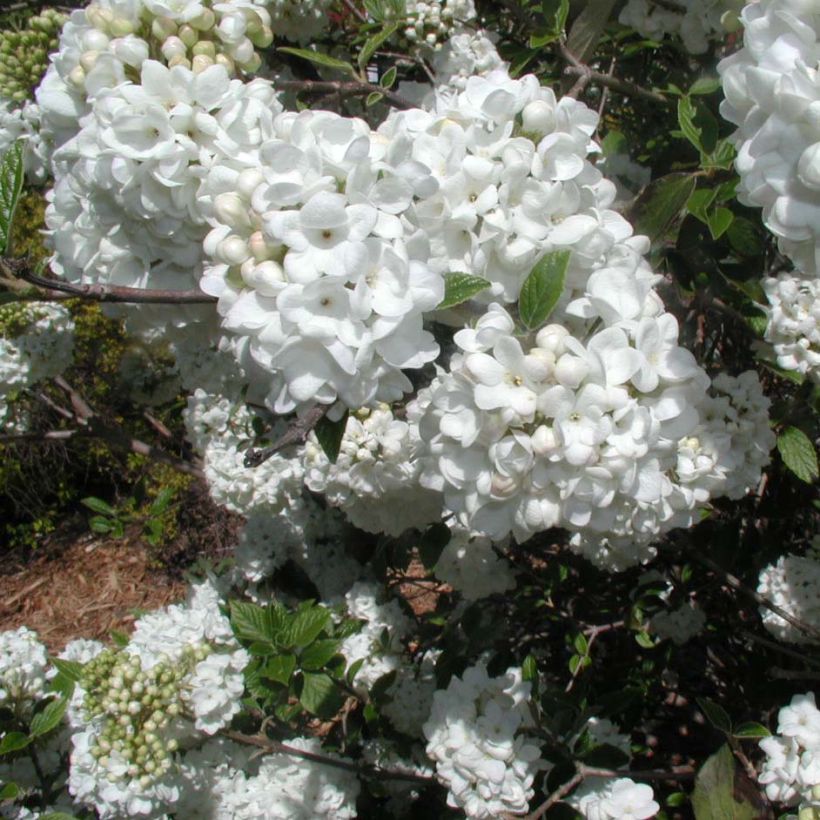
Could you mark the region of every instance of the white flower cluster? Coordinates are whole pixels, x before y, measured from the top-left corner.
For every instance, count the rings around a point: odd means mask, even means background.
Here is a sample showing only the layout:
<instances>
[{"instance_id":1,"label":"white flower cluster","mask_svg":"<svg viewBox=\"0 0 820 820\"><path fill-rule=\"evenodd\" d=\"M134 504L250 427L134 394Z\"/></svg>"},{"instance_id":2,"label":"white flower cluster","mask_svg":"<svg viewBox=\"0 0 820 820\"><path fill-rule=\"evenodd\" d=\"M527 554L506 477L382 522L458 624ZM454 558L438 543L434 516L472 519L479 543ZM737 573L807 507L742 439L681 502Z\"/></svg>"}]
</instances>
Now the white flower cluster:
<instances>
[{"instance_id":1,"label":"white flower cluster","mask_svg":"<svg viewBox=\"0 0 820 820\"><path fill-rule=\"evenodd\" d=\"M799 0L760 0L744 6L741 16L744 27L744 48L718 63L725 99L720 108L723 117L738 126L733 138L738 150L735 166L741 178L737 196L744 204L762 207L765 225L778 237L781 250L792 258L799 269L809 276L818 275L820 255L820 119L816 113L820 105L820 84L817 71L818 34L820 30L820 17L812 5Z\"/></svg>"},{"instance_id":2,"label":"white flower cluster","mask_svg":"<svg viewBox=\"0 0 820 820\"><path fill-rule=\"evenodd\" d=\"M598 777L588 777L581 785L566 801L587 820L646 820L655 816L661 808L655 800L652 787L646 784L633 782L630 778L609 779Z\"/></svg>"},{"instance_id":3,"label":"white flower cluster","mask_svg":"<svg viewBox=\"0 0 820 820\"><path fill-rule=\"evenodd\" d=\"M527 702L530 697L531 685L523 681L520 669L511 668L502 676L490 678L485 666L480 665L466 669L461 678L453 676L446 690L435 691L431 714L423 728L428 741L427 753L436 763L437 778L448 788L447 804L461 809L471 818L494 818L506 814L525 814L534 792L532 785L539 767L540 747L525 733L530 721Z\"/></svg>"},{"instance_id":4,"label":"white flower cluster","mask_svg":"<svg viewBox=\"0 0 820 820\"><path fill-rule=\"evenodd\" d=\"M431 61L435 74L437 86L448 86L454 89L463 90L469 77L486 75L497 69L503 69L506 65L497 51L495 44L497 36L484 30L473 31L467 30L452 35L442 47L437 50Z\"/></svg>"},{"instance_id":5,"label":"white flower cluster","mask_svg":"<svg viewBox=\"0 0 820 820\"><path fill-rule=\"evenodd\" d=\"M260 508L271 514L277 512L301 495L303 475L300 461L277 453L257 467L246 467L244 463L247 451L245 447L255 436L252 425L253 415L243 403L199 389L188 400L188 407L184 414L189 437L197 450L203 453L205 474L212 498L219 504L234 512L247 514ZM286 423L278 420L271 433L274 440L286 429Z\"/></svg>"},{"instance_id":6,"label":"white flower cluster","mask_svg":"<svg viewBox=\"0 0 820 820\"><path fill-rule=\"evenodd\" d=\"M651 632L662 639L670 639L680 647L702 631L706 624L706 616L702 609L692 601L675 609L665 610L658 613L651 618L649 626Z\"/></svg>"},{"instance_id":7,"label":"white flower cluster","mask_svg":"<svg viewBox=\"0 0 820 820\"><path fill-rule=\"evenodd\" d=\"M436 687L435 682L435 666L440 654L439 650L426 651L417 663L402 665L397 671L396 679L387 691L390 701L382 707L382 712L399 731L411 737L422 737L422 726L429 716Z\"/></svg>"},{"instance_id":8,"label":"white flower cluster","mask_svg":"<svg viewBox=\"0 0 820 820\"><path fill-rule=\"evenodd\" d=\"M213 201L213 228L204 245L208 261L201 289L217 297L224 328L242 336L241 354L272 375L267 402L276 413L287 413L307 404L341 402L352 409L399 398L412 387L401 369L421 367L439 354L431 334L423 329L423 314L434 309L444 296L443 278L427 269L422 246L411 252L401 217L412 203L416 170L412 163L392 174L384 158L390 141L372 132L365 122L320 111L285 112L273 118L274 135L240 163L235 160L212 169L202 195Z\"/></svg>"},{"instance_id":9,"label":"white flower cluster","mask_svg":"<svg viewBox=\"0 0 820 820\"><path fill-rule=\"evenodd\" d=\"M451 586L468 601L474 601L491 595L503 593L515 588L515 578L510 564L496 554L491 540L487 537L460 526L457 522L451 520L448 524L451 532L450 538L435 565L434 572L438 579Z\"/></svg>"},{"instance_id":10,"label":"white flower cluster","mask_svg":"<svg viewBox=\"0 0 820 820\"><path fill-rule=\"evenodd\" d=\"M281 36L289 40L303 43L308 42L319 35L328 27L329 19L329 13L333 0L265 0L265 5L271 17L271 25L277 37Z\"/></svg>"},{"instance_id":11,"label":"white flower cluster","mask_svg":"<svg viewBox=\"0 0 820 820\"><path fill-rule=\"evenodd\" d=\"M251 658L234 639L229 621L219 612L219 594L209 582L191 587L188 603L153 612L138 620L130 642L122 651L106 650L85 665L79 686L84 694L83 707L74 714L69 790L79 802L96 809L101 817L157 815L176 805L182 786L173 757L182 743L214 733L228 724L240 708L240 699L245 687L242 671Z\"/></svg>"},{"instance_id":12,"label":"white flower cluster","mask_svg":"<svg viewBox=\"0 0 820 820\"><path fill-rule=\"evenodd\" d=\"M22 107L16 107L7 100L0 98L0 157L18 140L24 140L23 155L24 170L28 180L34 184L42 185L46 180L48 175L49 151L48 147L40 135L41 122L39 106L27 100Z\"/></svg>"},{"instance_id":13,"label":"white flower cluster","mask_svg":"<svg viewBox=\"0 0 820 820\"><path fill-rule=\"evenodd\" d=\"M786 272L764 279L763 285L770 307L765 339L773 345L778 364L785 369L797 371L806 375L814 381L820 383L820 279Z\"/></svg>"},{"instance_id":14,"label":"white flower cluster","mask_svg":"<svg viewBox=\"0 0 820 820\"><path fill-rule=\"evenodd\" d=\"M781 708L778 714L778 735L761 739L759 746L767 755L758 781L765 787L767 797L774 802L796 805L802 800L811 801L820 799L820 711L816 706L814 693L795 695L788 706Z\"/></svg>"},{"instance_id":15,"label":"white flower cluster","mask_svg":"<svg viewBox=\"0 0 820 820\"><path fill-rule=\"evenodd\" d=\"M311 434L304 448L305 485L313 492L322 493L331 505L341 508L356 527L368 532L397 536L409 528L421 528L441 517L441 498L439 494L421 487L418 481L422 466L416 456L419 444L417 427L395 418L387 405L381 405L371 411L364 409L348 418L338 458L334 464L330 462L315 435Z\"/></svg>"},{"instance_id":16,"label":"white flower cluster","mask_svg":"<svg viewBox=\"0 0 820 820\"><path fill-rule=\"evenodd\" d=\"M760 574L757 590L760 595L801 621L820 629L820 560L812 556L783 555L776 563L765 568ZM780 640L796 643L811 643L813 639L767 608L761 607L759 611L765 628Z\"/></svg>"},{"instance_id":17,"label":"white flower cluster","mask_svg":"<svg viewBox=\"0 0 820 820\"><path fill-rule=\"evenodd\" d=\"M30 711L36 701L45 694L47 659L46 648L38 641L36 633L25 627L21 627L16 630L0 632L0 707L7 709L22 717Z\"/></svg>"},{"instance_id":18,"label":"white flower cluster","mask_svg":"<svg viewBox=\"0 0 820 820\"><path fill-rule=\"evenodd\" d=\"M74 324L69 311L59 305L13 302L0 306L0 426L4 424L9 408L8 402L14 393L45 379L60 375L71 363L73 352L73 334Z\"/></svg>"},{"instance_id":19,"label":"white flower cluster","mask_svg":"<svg viewBox=\"0 0 820 820\"><path fill-rule=\"evenodd\" d=\"M722 40L736 18L736 13L743 4L742 0L677 0L673 9L664 4L646 0L628 0L618 18L621 24L633 28L644 36L659 40L668 35L679 36L686 50L693 54L704 54L712 42Z\"/></svg>"},{"instance_id":20,"label":"white flower cluster","mask_svg":"<svg viewBox=\"0 0 820 820\"><path fill-rule=\"evenodd\" d=\"M405 0L405 27L403 31L404 37L411 43L420 45L429 49L439 50L447 39L458 29L476 17L476 11L473 0Z\"/></svg>"},{"instance_id":21,"label":"white flower cluster","mask_svg":"<svg viewBox=\"0 0 820 820\"><path fill-rule=\"evenodd\" d=\"M382 603L378 600L383 597L379 585L368 582L356 582L344 596L349 616L366 622L359 631L344 640L339 650L350 666L360 660L364 661L352 683L357 690L368 692L379 678L401 667L403 649L402 640L411 630L411 621L404 613L397 601L392 600Z\"/></svg>"}]
</instances>

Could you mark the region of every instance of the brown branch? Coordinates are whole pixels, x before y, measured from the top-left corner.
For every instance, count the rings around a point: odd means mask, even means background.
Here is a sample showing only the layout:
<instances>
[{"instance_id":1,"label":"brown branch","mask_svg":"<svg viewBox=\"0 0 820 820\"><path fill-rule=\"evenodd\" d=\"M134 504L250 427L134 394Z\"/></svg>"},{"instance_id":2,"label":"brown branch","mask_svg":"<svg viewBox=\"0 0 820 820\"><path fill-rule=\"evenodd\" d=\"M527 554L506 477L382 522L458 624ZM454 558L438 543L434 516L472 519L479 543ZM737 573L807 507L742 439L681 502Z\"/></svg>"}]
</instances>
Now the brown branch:
<instances>
[{"instance_id":1,"label":"brown branch","mask_svg":"<svg viewBox=\"0 0 820 820\"><path fill-rule=\"evenodd\" d=\"M692 557L722 577L729 586L753 600L758 604L768 609L802 632L820 642L820 630L813 626L802 621L742 583L737 577L725 570L709 557L694 549L689 549Z\"/></svg>"},{"instance_id":2,"label":"brown branch","mask_svg":"<svg viewBox=\"0 0 820 820\"><path fill-rule=\"evenodd\" d=\"M244 466L250 468L259 466L279 451L290 445L304 443L310 433L330 409L330 405L317 405L306 412L305 415L293 421L283 435L268 447L260 450L251 449L246 454L244 461Z\"/></svg>"},{"instance_id":3,"label":"brown branch","mask_svg":"<svg viewBox=\"0 0 820 820\"><path fill-rule=\"evenodd\" d=\"M290 755L332 767L383 780L398 780L426 785L436 782L433 778L424 776L387 770L338 759L317 753L299 749L261 735L248 735L232 730L222 730L220 734L238 743L253 746L269 753L278 753Z\"/></svg>"},{"instance_id":4,"label":"brown branch","mask_svg":"<svg viewBox=\"0 0 820 820\"><path fill-rule=\"evenodd\" d=\"M563 784L549 795L545 801L535 810L526 816L523 820L539 820L553 806L559 802L584 780L584 775L578 770L570 780Z\"/></svg>"},{"instance_id":5,"label":"brown branch","mask_svg":"<svg viewBox=\"0 0 820 820\"><path fill-rule=\"evenodd\" d=\"M326 81L304 80L279 80L275 82L275 89L282 91L288 91L326 94L335 93L343 97L348 96L359 96L374 93L379 93L394 107L405 110L417 107L409 100L397 93L365 81Z\"/></svg>"},{"instance_id":6,"label":"brown branch","mask_svg":"<svg viewBox=\"0 0 820 820\"><path fill-rule=\"evenodd\" d=\"M369 22L367 16L350 0L343 0L344 5L363 23L367 24Z\"/></svg>"}]
</instances>

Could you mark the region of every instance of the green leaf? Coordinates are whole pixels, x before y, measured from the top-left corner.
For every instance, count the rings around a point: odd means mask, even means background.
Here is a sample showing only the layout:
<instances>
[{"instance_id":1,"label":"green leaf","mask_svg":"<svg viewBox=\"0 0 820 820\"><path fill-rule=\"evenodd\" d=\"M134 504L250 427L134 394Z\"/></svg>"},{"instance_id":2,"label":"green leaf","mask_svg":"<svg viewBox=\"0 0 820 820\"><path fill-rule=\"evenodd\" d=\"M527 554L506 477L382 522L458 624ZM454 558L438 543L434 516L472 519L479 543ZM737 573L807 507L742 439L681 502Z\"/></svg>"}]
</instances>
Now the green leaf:
<instances>
[{"instance_id":1,"label":"green leaf","mask_svg":"<svg viewBox=\"0 0 820 820\"><path fill-rule=\"evenodd\" d=\"M338 685L325 673L304 672L303 681L299 699L304 708L312 714L325 718L331 718L338 712L344 702L344 697Z\"/></svg>"},{"instance_id":2,"label":"green leaf","mask_svg":"<svg viewBox=\"0 0 820 820\"><path fill-rule=\"evenodd\" d=\"M4 784L0 790L0 800L14 800L20 793L19 787L14 783L9 782Z\"/></svg>"},{"instance_id":3,"label":"green leaf","mask_svg":"<svg viewBox=\"0 0 820 820\"><path fill-rule=\"evenodd\" d=\"M445 294L437 309L451 308L468 300L491 285L490 281L484 278L464 273L456 272L445 274Z\"/></svg>"},{"instance_id":4,"label":"green leaf","mask_svg":"<svg viewBox=\"0 0 820 820\"><path fill-rule=\"evenodd\" d=\"M522 676L524 681L533 681L537 679L538 675L537 661L532 655L528 655L525 659L522 665Z\"/></svg>"},{"instance_id":5,"label":"green leaf","mask_svg":"<svg viewBox=\"0 0 820 820\"><path fill-rule=\"evenodd\" d=\"M370 107L376 104L381 101L385 97L382 93L375 91L369 94L366 98L365 103L366 107Z\"/></svg>"},{"instance_id":6,"label":"green leaf","mask_svg":"<svg viewBox=\"0 0 820 820\"><path fill-rule=\"evenodd\" d=\"M701 77L693 83L689 90L689 95L707 95L713 93L721 87L720 77Z\"/></svg>"},{"instance_id":7,"label":"green leaf","mask_svg":"<svg viewBox=\"0 0 820 820\"><path fill-rule=\"evenodd\" d=\"M715 199L717 193L716 189L702 188L694 191L687 201L686 206L687 211L705 224L708 224L708 210Z\"/></svg>"},{"instance_id":8,"label":"green leaf","mask_svg":"<svg viewBox=\"0 0 820 820\"><path fill-rule=\"evenodd\" d=\"M635 634L635 639L638 644L643 648L650 649L654 648L656 644L650 635L643 631L641 631Z\"/></svg>"},{"instance_id":9,"label":"green leaf","mask_svg":"<svg viewBox=\"0 0 820 820\"><path fill-rule=\"evenodd\" d=\"M357 61L360 69L364 69L367 65L374 54L381 46L386 41L398 30L399 24L396 21L383 29L383 30L369 38L365 43L358 57Z\"/></svg>"},{"instance_id":10,"label":"green leaf","mask_svg":"<svg viewBox=\"0 0 820 820\"><path fill-rule=\"evenodd\" d=\"M392 87L396 80L397 74L397 70L395 66L391 66L380 79L379 84L382 88L388 89Z\"/></svg>"},{"instance_id":11,"label":"green leaf","mask_svg":"<svg viewBox=\"0 0 820 820\"><path fill-rule=\"evenodd\" d=\"M166 487L159 492L149 508L152 515L159 515L166 511L170 505L176 492L174 488Z\"/></svg>"},{"instance_id":12,"label":"green leaf","mask_svg":"<svg viewBox=\"0 0 820 820\"><path fill-rule=\"evenodd\" d=\"M712 238L716 240L726 232L731 225L734 219L734 214L727 207L719 206L714 211L709 214L707 222Z\"/></svg>"},{"instance_id":13,"label":"green leaf","mask_svg":"<svg viewBox=\"0 0 820 820\"><path fill-rule=\"evenodd\" d=\"M14 217L22 189L24 176L23 163L23 142L18 140L9 147L0 161L0 255L7 255L10 249Z\"/></svg>"},{"instance_id":14,"label":"green leaf","mask_svg":"<svg viewBox=\"0 0 820 820\"><path fill-rule=\"evenodd\" d=\"M13 731L5 734L0 741L0 755L6 754L24 749L30 744L31 740L26 734L18 731Z\"/></svg>"},{"instance_id":15,"label":"green leaf","mask_svg":"<svg viewBox=\"0 0 820 820\"><path fill-rule=\"evenodd\" d=\"M519 314L524 326L531 330L541 326L548 318L558 301L563 291L566 274L571 254L568 250L549 252L537 262L523 284L519 298Z\"/></svg>"},{"instance_id":16,"label":"green leaf","mask_svg":"<svg viewBox=\"0 0 820 820\"><path fill-rule=\"evenodd\" d=\"M35 714L32 719L30 725L30 736L33 738L39 737L49 732L60 724L67 707L68 702L66 698L61 697L52 700L47 704L43 710Z\"/></svg>"},{"instance_id":17,"label":"green leaf","mask_svg":"<svg viewBox=\"0 0 820 820\"><path fill-rule=\"evenodd\" d=\"M681 213L696 187L696 177L687 173L673 173L660 178L650 183L641 193L631 208L628 217L635 227L635 233L648 236L654 246L660 245L678 221Z\"/></svg>"},{"instance_id":18,"label":"green leaf","mask_svg":"<svg viewBox=\"0 0 820 820\"><path fill-rule=\"evenodd\" d=\"M50 812L46 814L40 815L40 820L77 820L76 816L63 812Z\"/></svg>"},{"instance_id":19,"label":"green leaf","mask_svg":"<svg viewBox=\"0 0 820 820\"><path fill-rule=\"evenodd\" d=\"M567 45L570 52L582 63L586 63L594 51L610 17L616 0L586 0L584 7L575 19L568 36Z\"/></svg>"},{"instance_id":20,"label":"green leaf","mask_svg":"<svg viewBox=\"0 0 820 820\"><path fill-rule=\"evenodd\" d=\"M122 648L127 646L129 642L129 636L125 633L119 630L111 630L110 635L111 639L117 646Z\"/></svg>"},{"instance_id":21,"label":"green leaf","mask_svg":"<svg viewBox=\"0 0 820 820\"><path fill-rule=\"evenodd\" d=\"M305 648L299 657L299 663L302 668L311 671L319 671L338 653L341 641L334 639L324 639L315 641Z\"/></svg>"},{"instance_id":22,"label":"green leaf","mask_svg":"<svg viewBox=\"0 0 820 820\"><path fill-rule=\"evenodd\" d=\"M711 756L701 768L697 776L691 800L696 820L757 820L768 815L759 811L764 805L756 786L737 769L729 744L725 744L718 752Z\"/></svg>"},{"instance_id":23,"label":"green leaf","mask_svg":"<svg viewBox=\"0 0 820 820\"><path fill-rule=\"evenodd\" d=\"M330 462L335 464L340 451L341 444L348 420L349 411L345 411L344 415L337 421L331 421L324 415L315 426L314 431L322 449Z\"/></svg>"},{"instance_id":24,"label":"green leaf","mask_svg":"<svg viewBox=\"0 0 820 820\"><path fill-rule=\"evenodd\" d=\"M763 253L764 247L760 229L750 220L743 217L735 217L727 232L727 237L732 248L738 255L746 257L758 256Z\"/></svg>"},{"instance_id":25,"label":"green leaf","mask_svg":"<svg viewBox=\"0 0 820 820\"><path fill-rule=\"evenodd\" d=\"M346 673L345 678L349 686L352 685L356 676L365 662L365 658L360 658L350 665Z\"/></svg>"},{"instance_id":26,"label":"green leaf","mask_svg":"<svg viewBox=\"0 0 820 820\"><path fill-rule=\"evenodd\" d=\"M732 144L728 139L722 139L717 141L715 147L710 153L701 155L701 165L703 169L718 169L727 170L731 169L733 163L736 155L736 150Z\"/></svg>"},{"instance_id":27,"label":"green leaf","mask_svg":"<svg viewBox=\"0 0 820 820\"><path fill-rule=\"evenodd\" d=\"M449 527L441 521L430 526L421 537L419 544L419 555L425 567L429 569L433 569L439 560L444 549L450 541L451 535L451 531Z\"/></svg>"},{"instance_id":28,"label":"green leaf","mask_svg":"<svg viewBox=\"0 0 820 820\"><path fill-rule=\"evenodd\" d=\"M709 154L717 149L718 137L718 126L714 117L705 105L700 101L694 101L685 95L678 99L677 113L679 126L682 133L698 150L702 154Z\"/></svg>"},{"instance_id":29,"label":"green leaf","mask_svg":"<svg viewBox=\"0 0 820 820\"><path fill-rule=\"evenodd\" d=\"M807 483L811 483L817 479L819 474L817 454L811 441L802 430L793 426L788 426L777 437L777 448L786 467L800 480Z\"/></svg>"},{"instance_id":30,"label":"green leaf","mask_svg":"<svg viewBox=\"0 0 820 820\"><path fill-rule=\"evenodd\" d=\"M771 732L766 727L759 723L755 722L745 722L734 728L733 736L737 738L761 738L771 736Z\"/></svg>"},{"instance_id":31,"label":"green leaf","mask_svg":"<svg viewBox=\"0 0 820 820\"><path fill-rule=\"evenodd\" d=\"M731 734L732 730L732 722L730 717L726 711L718 704L711 700L706 698L696 698L697 702L701 710L709 721L715 728L724 733Z\"/></svg>"},{"instance_id":32,"label":"green leaf","mask_svg":"<svg viewBox=\"0 0 820 820\"><path fill-rule=\"evenodd\" d=\"M589 651L588 641L587 640L583 633L578 633L573 641L573 645L577 653L581 655L587 655Z\"/></svg>"},{"instance_id":33,"label":"green leaf","mask_svg":"<svg viewBox=\"0 0 820 820\"><path fill-rule=\"evenodd\" d=\"M251 603L232 600L230 604L230 617L231 625L235 634L239 639L250 642L258 642L272 645L275 641L285 619L284 613L273 605L262 607Z\"/></svg>"},{"instance_id":34,"label":"green leaf","mask_svg":"<svg viewBox=\"0 0 820 820\"><path fill-rule=\"evenodd\" d=\"M305 647L312 643L329 625L331 621L331 614L329 610L323 607L314 606L296 613L291 621L282 632L281 639L285 646Z\"/></svg>"},{"instance_id":35,"label":"green leaf","mask_svg":"<svg viewBox=\"0 0 820 820\"><path fill-rule=\"evenodd\" d=\"M273 680L286 686L289 685L291 677L296 667L296 659L294 655L290 654L282 654L271 658L260 670L260 676L266 678Z\"/></svg>"},{"instance_id":36,"label":"green leaf","mask_svg":"<svg viewBox=\"0 0 820 820\"><path fill-rule=\"evenodd\" d=\"M117 513L116 509L101 499L94 497L88 497L81 500L82 504L93 511L101 515L113 518L117 517Z\"/></svg>"},{"instance_id":37,"label":"green leaf","mask_svg":"<svg viewBox=\"0 0 820 820\"><path fill-rule=\"evenodd\" d=\"M355 68L349 63L332 57L320 52L316 52L304 49L289 47L280 47L278 51L296 56L322 66L340 71L351 75L356 76Z\"/></svg>"},{"instance_id":38,"label":"green leaf","mask_svg":"<svg viewBox=\"0 0 820 820\"><path fill-rule=\"evenodd\" d=\"M569 12L569 0L542 0L542 10L548 31L554 32L556 36L560 35L563 31L565 27Z\"/></svg>"}]
</instances>

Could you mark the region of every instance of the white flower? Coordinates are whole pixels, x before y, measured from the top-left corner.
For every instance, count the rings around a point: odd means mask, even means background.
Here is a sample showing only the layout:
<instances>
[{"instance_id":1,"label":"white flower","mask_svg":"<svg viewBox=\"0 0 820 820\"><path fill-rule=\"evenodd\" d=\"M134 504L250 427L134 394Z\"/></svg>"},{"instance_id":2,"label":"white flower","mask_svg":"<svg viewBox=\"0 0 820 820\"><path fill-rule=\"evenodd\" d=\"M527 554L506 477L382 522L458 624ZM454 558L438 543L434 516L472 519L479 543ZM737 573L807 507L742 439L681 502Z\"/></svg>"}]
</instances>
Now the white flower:
<instances>
[{"instance_id":1,"label":"white flower","mask_svg":"<svg viewBox=\"0 0 820 820\"><path fill-rule=\"evenodd\" d=\"M37 701L45 694L47 658L46 647L38 641L36 633L24 627L20 627L16 630L0 632L0 706L21 715L29 714Z\"/></svg>"},{"instance_id":2,"label":"white flower","mask_svg":"<svg viewBox=\"0 0 820 820\"><path fill-rule=\"evenodd\" d=\"M585 779L581 786L566 801L588 820L646 820L656 815L660 808L659 804L655 801L652 788L645 784L636 783L629 778L609 779L591 777Z\"/></svg>"},{"instance_id":3,"label":"white flower","mask_svg":"<svg viewBox=\"0 0 820 820\"><path fill-rule=\"evenodd\" d=\"M820 561L810 556L784 555L774 564L767 567L760 573L757 591L765 598L807 624L820 628ZM814 639L792 625L768 608L761 607L760 612L764 627L779 639L795 643L812 643Z\"/></svg>"}]
</instances>

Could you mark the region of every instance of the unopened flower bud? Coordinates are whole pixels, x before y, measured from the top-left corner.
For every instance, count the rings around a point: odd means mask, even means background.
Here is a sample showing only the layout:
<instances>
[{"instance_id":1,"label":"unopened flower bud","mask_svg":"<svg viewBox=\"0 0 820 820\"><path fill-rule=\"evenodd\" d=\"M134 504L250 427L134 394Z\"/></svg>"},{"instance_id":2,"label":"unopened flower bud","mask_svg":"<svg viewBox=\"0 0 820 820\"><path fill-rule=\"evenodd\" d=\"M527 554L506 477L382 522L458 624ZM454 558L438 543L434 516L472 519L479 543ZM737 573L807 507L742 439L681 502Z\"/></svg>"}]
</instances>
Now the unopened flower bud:
<instances>
[{"instance_id":1,"label":"unopened flower bud","mask_svg":"<svg viewBox=\"0 0 820 820\"><path fill-rule=\"evenodd\" d=\"M191 62L185 57L180 55L176 55L168 61L168 67L171 68L178 66L181 66L187 69L191 70Z\"/></svg>"},{"instance_id":2,"label":"unopened flower bud","mask_svg":"<svg viewBox=\"0 0 820 820\"><path fill-rule=\"evenodd\" d=\"M109 27L110 34L115 37L124 37L135 32L136 28L134 23L124 18L116 18L111 23Z\"/></svg>"},{"instance_id":3,"label":"unopened flower bud","mask_svg":"<svg viewBox=\"0 0 820 820\"><path fill-rule=\"evenodd\" d=\"M192 70L195 74L201 73L215 64L214 59L204 54L200 54L193 57L191 64Z\"/></svg>"},{"instance_id":4,"label":"unopened flower bud","mask_svg":"<svg viewBox=\"0 0 820 820\"><path fill-rule=\"evenodd\" d=\"M555 129L555 116L553 107L546 100L533 100L524 107L522 114L523 127L525 131L542 135L550 133Z\"/></svg>"},{"instance_id":5,"label":"unopened flower bud","mask_svg":"<svg viewBox=\"0 0 820 820\"><path fill-rule=\"evenodd\" d=\"M216 64L221 65L232 75L235 73L235 64L233 59L229 56L222 53L218 53L215 58Z\"/></svg>"},{"instance_id":6,"label":"unopened flower bud","mask_svg":"<svg viewBox=\"0 0 820 820\"><path fill-rule=\"evenodd\" d=\"M156 17L152 23L152 34L155 39L159 41L163 41L172 35L176 35L178 27L173 19L166 17Z\"/></svg>"},{"instance_id":7,"label":"unopened flower bud","mask_svg":"<svg viewBox=\"0 0 820 820\"><path fill-rule=\"evenodd\" d=\"M80 65L76 65L68 75L68 82L79 89L84 88L86 73Z\"/></svg>"},{"instance_id":8,"label":"unopened flower bud","mask_svg":"<svg viewBox=\"0 0 820 820\"><path fill-rule=\"evenodd\" d=\"M176 36L169 36L163 43L160 50L164 58L169 62L175 57L180 56L185 57L187 53L187 48L180 38Z\"/></svg>"},{"instance_id":9,"label":"unopened flower bud","mask_svg":"<svg viewBox=\"0 0 820 820\"><path fill-rule=\"evenodd\" d=\"M192 51L193 55L196 56L202 55L210 57L213 61L216 56L216 50L214 42L206 40L201 40L193 46Z\"/></svg>"},{"instance_id":10,"label":"unopened flower bud","mask_svg":"<svg viewBox=\"0 0 820 820\"><path fill-rule=\"evenodd\" d=\"M189 22L192 27L201 31L207 31L214 27L216 19L213 11L208 8L203 8L201 12Z\"/></svg>"},{"instance_id":11,"label":"unopened flower bud","mask_svg":"<svg viewBox=\"0 0 820 820\"><path fill-rule=\"evenodd\" d=\"M188 25L184 25L179 28L178 36L187 47L192 47L199 39L199 34L195 29Z\"/></svg>"}]
</instances>

